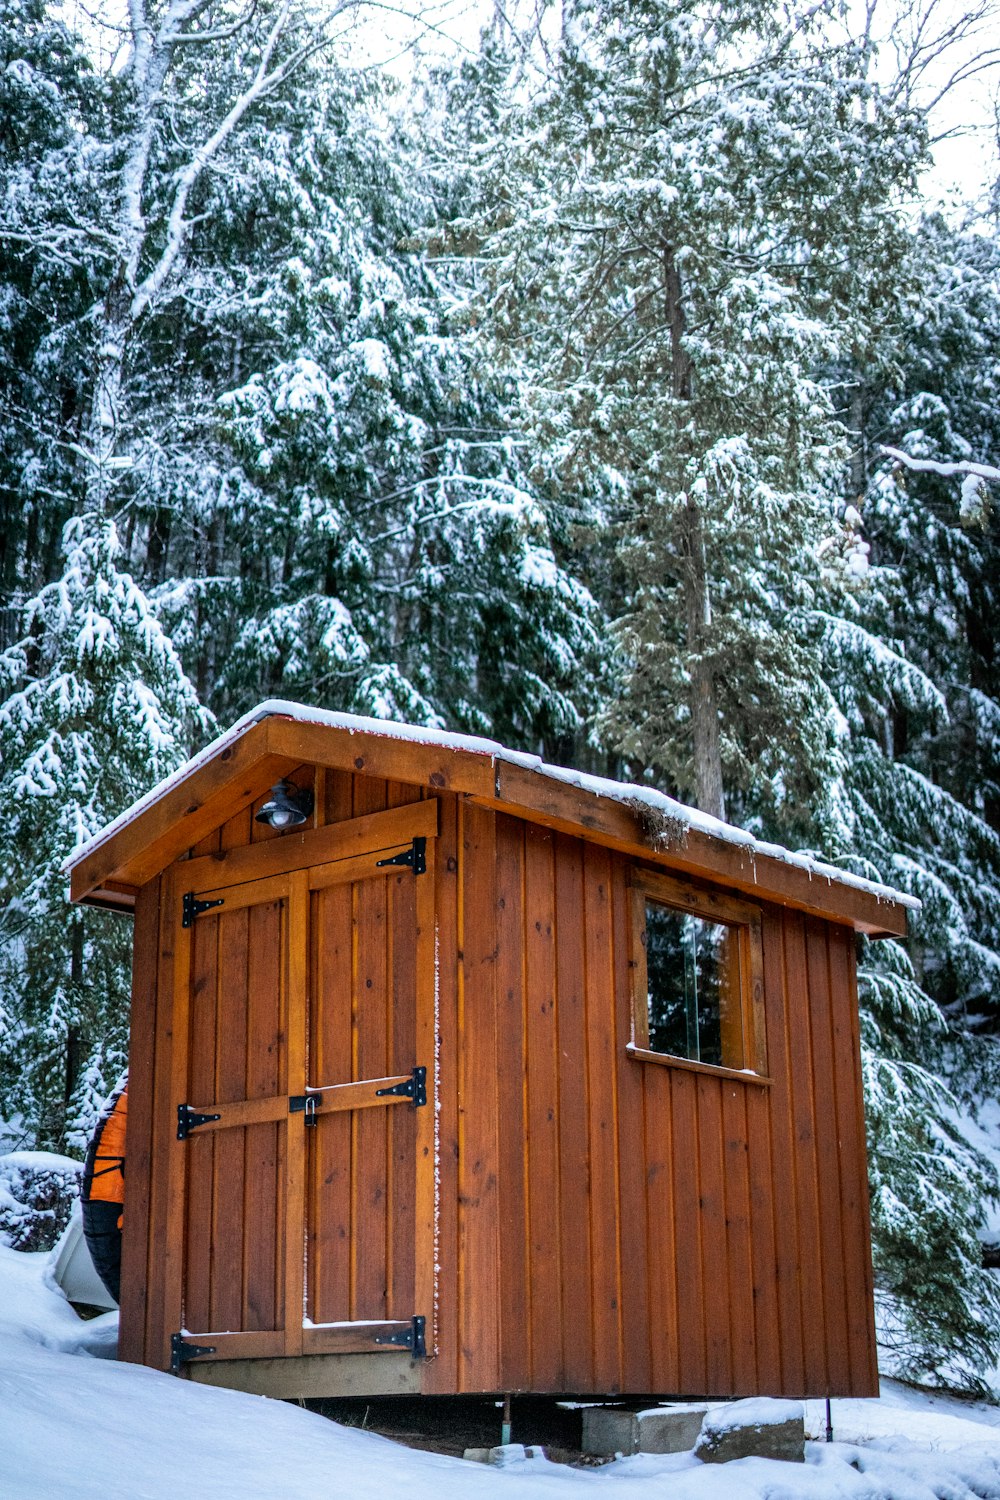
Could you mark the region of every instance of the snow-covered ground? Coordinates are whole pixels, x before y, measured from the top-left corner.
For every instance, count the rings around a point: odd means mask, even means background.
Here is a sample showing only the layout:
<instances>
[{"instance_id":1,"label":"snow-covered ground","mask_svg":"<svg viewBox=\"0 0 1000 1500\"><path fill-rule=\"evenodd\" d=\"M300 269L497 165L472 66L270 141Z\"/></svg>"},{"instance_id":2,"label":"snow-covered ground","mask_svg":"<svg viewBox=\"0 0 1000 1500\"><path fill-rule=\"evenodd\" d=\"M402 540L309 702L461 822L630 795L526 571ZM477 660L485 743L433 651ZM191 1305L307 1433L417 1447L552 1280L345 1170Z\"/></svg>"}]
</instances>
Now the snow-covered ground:
<instances>
[{"instance_id":1,"label":"snow-covered ground","mask_svg":"<svg viewBox=\"0 0 1000 1500\"><path fill-rule=\"evenodd\" d=\"M403 1493L416 1500L571 1500L639 1500L947 1500L1000 1500L1000 1409L924 1396L890 1384L879 1401L835 1401L835 1442L810 1442L805 1466L751 1458L723 1466L703 1465L691 1455L625 1457L600 1468L575 1470L533 1458L494 1468L406 1449L377 1436L342 1427L292 1405L205 1387L114 1360L115 1313L84 1324L47 1280L48 1256L0 1249L0 1497L4 1500L101 1500L174 1500L182 1493L212 1500L380 1500ZM807 1427L818 1438L825 1422L822 1403L806 1403Z\"/></svg>"}]
</instances>

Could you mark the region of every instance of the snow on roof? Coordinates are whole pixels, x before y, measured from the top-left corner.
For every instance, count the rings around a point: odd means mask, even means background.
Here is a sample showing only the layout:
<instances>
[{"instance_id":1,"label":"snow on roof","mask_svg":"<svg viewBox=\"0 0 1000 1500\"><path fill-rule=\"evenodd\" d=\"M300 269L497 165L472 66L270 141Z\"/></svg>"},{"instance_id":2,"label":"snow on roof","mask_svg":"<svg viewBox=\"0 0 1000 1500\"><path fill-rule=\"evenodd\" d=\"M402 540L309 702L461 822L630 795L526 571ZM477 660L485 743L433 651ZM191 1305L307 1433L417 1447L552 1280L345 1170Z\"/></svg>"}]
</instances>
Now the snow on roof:
<instances>
[{"instance_id":1,"label":"snow on roof","mask_svg":"<svg viewBox=\"0 0 1000 1500\"><path fill-rule=\"evenodd\" d=\"M825 863L806 852L794 852L775 844L761 841L745 831L688 806L649 786L620 782L544 762L539 756L512 750L491 739L424 726L348 714L278 699L263 701L103 829L75 849L63 867L68 870L133 822L152 804L262 720L275 715L331 727L486 756L493 762L504 762L617 803L647 816L672 844L682 843L687 832L694 831L746 850L752 860L762 856L797 867L816 879L866 892L883 901L919 911L921 902L915 897Z\"/></svg>"}]
</instances>

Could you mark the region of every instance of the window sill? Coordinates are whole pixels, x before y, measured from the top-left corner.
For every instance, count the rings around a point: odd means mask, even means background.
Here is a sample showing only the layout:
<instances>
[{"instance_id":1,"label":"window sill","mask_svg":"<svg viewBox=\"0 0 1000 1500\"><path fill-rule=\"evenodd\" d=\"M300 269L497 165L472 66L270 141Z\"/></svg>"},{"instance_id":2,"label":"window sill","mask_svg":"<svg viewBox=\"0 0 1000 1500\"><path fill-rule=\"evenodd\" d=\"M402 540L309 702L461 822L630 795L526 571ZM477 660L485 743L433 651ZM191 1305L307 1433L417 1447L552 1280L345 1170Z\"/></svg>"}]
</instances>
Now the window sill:
<instances>
[{"instance_id":1,"label":"window sill","mask_svg":"<svg viewBox=\"0 0 1000 1500\"><path fill-rule=\"evenodd\" d=\"M773 1081L770 1077L747 1070L740 1070L714 1065L661 1053L638 1047L631 1043L626 1046L626 1053L636 1061L694 1072L734 1082L769 1087Z\"/></svg>"}]
</instances>

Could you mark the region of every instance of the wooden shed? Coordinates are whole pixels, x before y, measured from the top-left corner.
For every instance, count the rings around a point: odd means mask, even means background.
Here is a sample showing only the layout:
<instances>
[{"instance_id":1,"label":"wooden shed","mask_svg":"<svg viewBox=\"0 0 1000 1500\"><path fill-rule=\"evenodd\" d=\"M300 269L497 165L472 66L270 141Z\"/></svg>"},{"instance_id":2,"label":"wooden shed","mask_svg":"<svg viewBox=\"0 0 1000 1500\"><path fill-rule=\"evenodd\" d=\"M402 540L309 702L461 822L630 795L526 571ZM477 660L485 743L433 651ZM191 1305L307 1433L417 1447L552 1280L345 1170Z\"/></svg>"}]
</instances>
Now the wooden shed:
<instances>
[{"instance_id":1,"label":"wooden shed","mask_svg":"<svg viewBox=\"0 0 1000 1500\"><path fill-rule=\"evenodd\" d=\"M863 1396L877 1393L854 934L903 935L909 898L764 845L647 790L581 777L485 741L267 702L89 843L71 863L72 898L135 913L134 978L120 1356L198 1380L277 1395L460 1393ZM270 788L283 779L315 796L308 822L283 832L255 820Z\"/></svg>"}]
</instances>

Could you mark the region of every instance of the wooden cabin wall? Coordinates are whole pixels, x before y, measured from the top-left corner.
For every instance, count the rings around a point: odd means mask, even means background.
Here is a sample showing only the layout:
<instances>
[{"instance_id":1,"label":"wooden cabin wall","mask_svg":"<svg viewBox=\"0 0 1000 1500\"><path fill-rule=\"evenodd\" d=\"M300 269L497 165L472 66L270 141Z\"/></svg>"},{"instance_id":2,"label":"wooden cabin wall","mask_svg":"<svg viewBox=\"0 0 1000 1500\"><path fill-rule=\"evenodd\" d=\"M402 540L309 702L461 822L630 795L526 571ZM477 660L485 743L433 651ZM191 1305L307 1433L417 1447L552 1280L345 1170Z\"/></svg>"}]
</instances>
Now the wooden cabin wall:
<instances>
[{"instance_id":1,"label":"wooden cabin wall","mask_svg":"<svg viewBox=\"0 0 1000 1500\"><path fill-rule=\"evenodd\" d=\"M444 818L438 854L443 1112L440 1354L425 1374L425 1389L675 1393L683 1396L873 1394L877 1391L853 945L850 929L763 905L769 1084L630 1058L628 859L571 837L465 804Z\"/></svg>"},{"instance_id":2,"label":"wooden cabin wall","mask_svg":"<svg viewBox=\"0 0 1000 1500\"><path fill-rule=\"evenodd\" d=\"M625 1051L630 1038L628 857L483 807L444 791L433 858L438 937L435 1004L438 1047L436 1306L427 1310L434 1351L421 1372L424 1391L643 1392L689 1396L875 1394L876 1380L852 931L762 903L770 1084L638 1061ZM171 921L160 915L157 879L137 899L128 1182L121 1357L163 1366L171 1328L164 1326L165 1155L176 1143L170 1060ZM336 822L421 799L420 788L365 775L317 771L317 823ZM190 852L199 855L278 837L246 808ZM143 1152L153 1165L144 1193Z\"/></svg>"}]
</instances>

